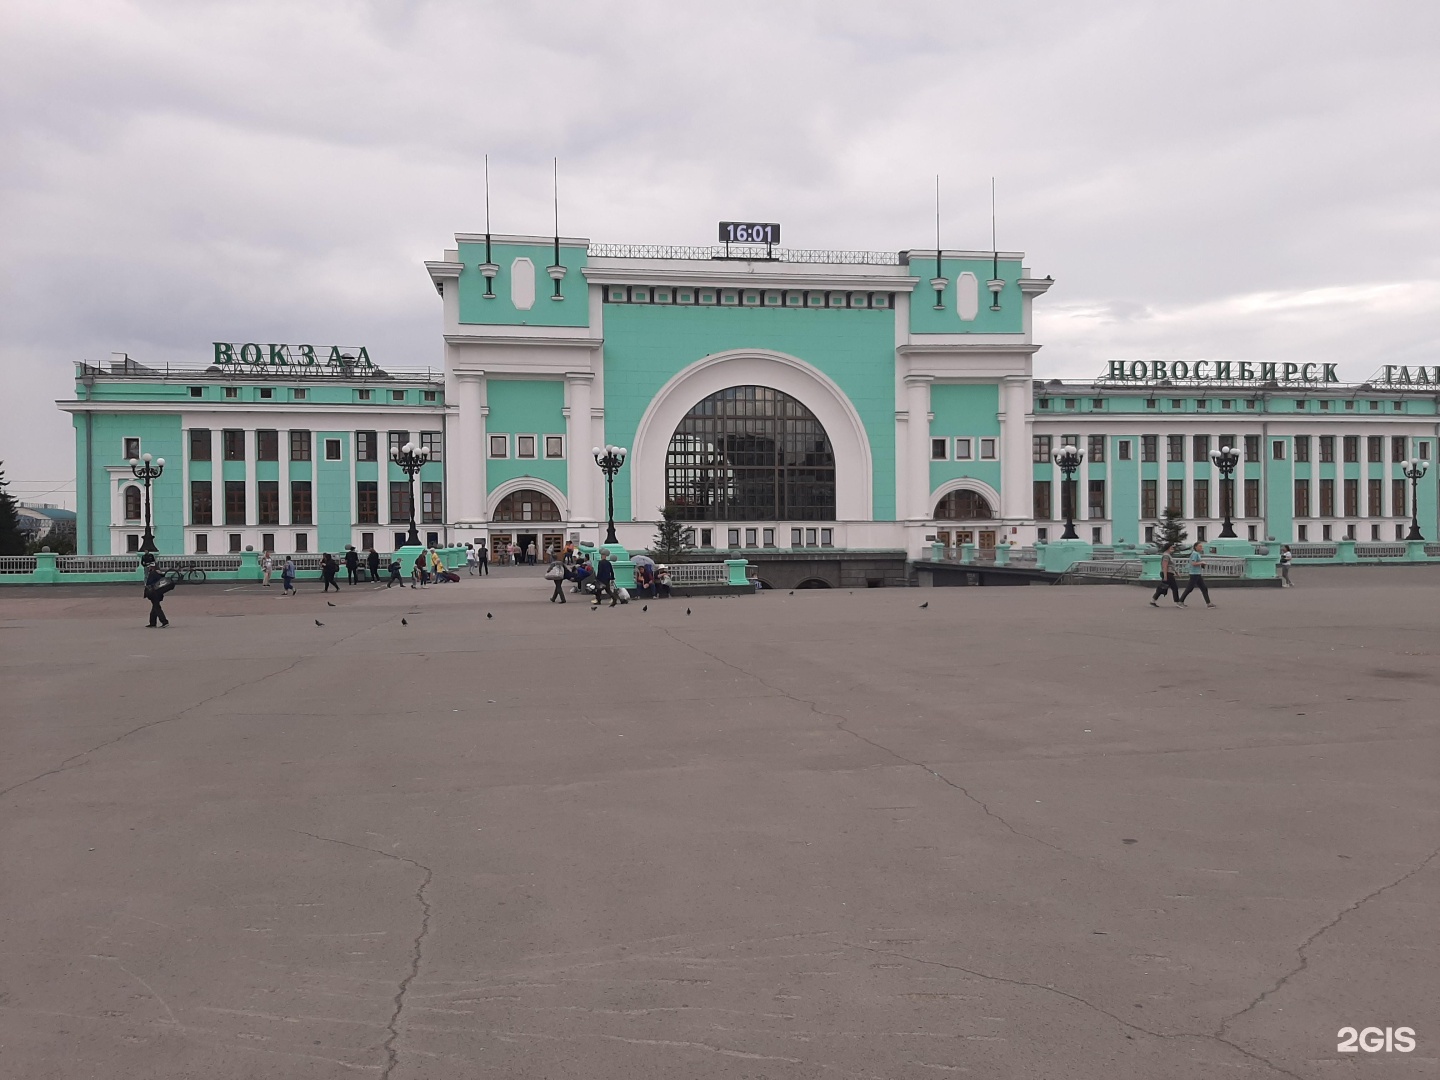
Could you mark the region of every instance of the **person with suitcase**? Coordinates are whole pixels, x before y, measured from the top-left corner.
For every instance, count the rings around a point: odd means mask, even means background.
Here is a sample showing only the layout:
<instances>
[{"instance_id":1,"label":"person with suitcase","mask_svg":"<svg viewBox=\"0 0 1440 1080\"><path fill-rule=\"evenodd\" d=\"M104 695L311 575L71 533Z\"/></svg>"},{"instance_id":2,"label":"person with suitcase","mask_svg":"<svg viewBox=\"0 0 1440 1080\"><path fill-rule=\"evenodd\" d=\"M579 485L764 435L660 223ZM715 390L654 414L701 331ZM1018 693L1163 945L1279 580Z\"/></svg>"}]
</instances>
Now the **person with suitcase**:
<instances>
[{"instance_id":1,"label":"person with suitcase","mask_svg":"<svg viewBox=\"0 0 1440 1080\"><path fill-rule=\"evenodd\" d=\"M143 595L150 601L150 610L148 628L156 628L157 624L162 628L168 628L169 622L161 605L165 594L174 584L160 572L155 562L151 561L147 566Z\"/></svg>"}]
</instances>

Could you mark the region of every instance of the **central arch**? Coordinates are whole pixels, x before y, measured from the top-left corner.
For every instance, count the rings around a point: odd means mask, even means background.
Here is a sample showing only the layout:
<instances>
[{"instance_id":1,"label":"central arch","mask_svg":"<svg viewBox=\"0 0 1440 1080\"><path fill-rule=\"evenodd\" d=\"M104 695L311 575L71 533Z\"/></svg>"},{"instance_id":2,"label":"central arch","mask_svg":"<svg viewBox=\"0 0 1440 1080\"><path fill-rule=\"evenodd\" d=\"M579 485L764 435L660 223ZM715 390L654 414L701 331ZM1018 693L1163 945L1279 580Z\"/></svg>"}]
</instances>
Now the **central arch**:
<instances>
[{"instance_id":1,"label":"central arch","mask_svg":"<svg viewBox=\"0 0 1440 1080\"><path fill-rule=\"evenodd\" d=\"M631 454L631 518L641 521L658 515L666 500L666 459L671 440L684 418L699 402L730 387L750 385L769 387L795 399L813 414L828 435L835 463L835 520L873 521L873 468L869 440L858 412L833 380L795 356L764 350L734 350L707 356L674 375L654 397L637 426Z\"/></svg>"}]
</instances>

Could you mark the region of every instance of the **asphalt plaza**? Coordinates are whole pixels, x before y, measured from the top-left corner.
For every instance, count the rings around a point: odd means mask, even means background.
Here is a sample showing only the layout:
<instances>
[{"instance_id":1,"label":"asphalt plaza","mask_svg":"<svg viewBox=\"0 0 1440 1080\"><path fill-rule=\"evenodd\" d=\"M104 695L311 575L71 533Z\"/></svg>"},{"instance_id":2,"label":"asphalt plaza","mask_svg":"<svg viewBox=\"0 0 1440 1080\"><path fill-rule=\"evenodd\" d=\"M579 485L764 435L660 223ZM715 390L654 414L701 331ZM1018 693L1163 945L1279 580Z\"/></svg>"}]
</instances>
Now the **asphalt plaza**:
<instances>
[{"instance_id":1,"label":"asphalt plaza","mask_svg":"<svg viewBox=\"0 0 1440 1080\"><path fill-rule=\"evenodd\" d=\"M1436 657L1440 575L1427 568L1297 570L1297 589L1221 591L1216 608L1150 609L1146 592L1130 587L814 591L601 608L553 605L537 567L427 590L243 588L181 585L166 604L173 627L148 631L139 588L17 588L0 593L3 857L0 1075L39 1078L322 1077L773 1078L1422 1076L1440 1056ZM1336 1032L1344 1026L1414 1026L1414 1052L1338 1053Z\"/></svg>"}]
</instances>

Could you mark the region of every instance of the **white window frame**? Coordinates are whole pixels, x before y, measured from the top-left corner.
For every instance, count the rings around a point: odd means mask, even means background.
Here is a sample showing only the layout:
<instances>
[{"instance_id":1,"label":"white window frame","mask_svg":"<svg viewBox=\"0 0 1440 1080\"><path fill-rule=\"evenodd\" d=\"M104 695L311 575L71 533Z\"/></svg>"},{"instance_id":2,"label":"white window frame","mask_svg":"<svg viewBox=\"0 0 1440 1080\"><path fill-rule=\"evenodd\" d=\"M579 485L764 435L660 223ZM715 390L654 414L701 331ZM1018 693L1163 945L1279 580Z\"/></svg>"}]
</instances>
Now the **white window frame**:
<instances>
[{"instance_id":1,"label":"white window frame","mask_svg":"<svg viewBox=\"0 0 1440 1080\"><path fill-rule=\"evenodd\" d=\"M443 431L420 431L417 435L420 447L430 446L431 454L429 460L438 462L443 460L444 453L443 436Z\"/></svg>"},{"instance_id":2,"label":"white window frame","mask_svg":"<svg viewBox=\"0 0 1440 1080\"><path fill-rule=\"evenodd\" d=\"M931 437L931 461L946 461L950 460L949 454L950 444L950 440L942 437Z\"/></svg>"},{"instance_id":3,"label":"white window frame","mask_svg":"<svg viewBox=\"0 0 1440 1080\"><path fill-rule=\"evenodd\" d=\"M999 441L998 437L980 437L979 442L980 460L987 461L995 461L999 459ZM986 454L986 444L990 443L990 453Z\"/></svg>"},{"instance_id":4,"label":"white window frame","mask_svg":"<svg viewBox=\"0 0 1440 1080\"><path fill-rule=\"evenodd\" d=\"M329 461L339 461L343 460L343 455L342 440L338 438L325 437L324 442L324 460ZM333 456L331 452L333 446L334 451Z\"/></svg>"},{"instance_id":5,"label":"white window frame","mask_svg":"<svg viewBox=\"0 0 1440 1080\"><path fill-rule=\"evenodd\" d=\"M517 460L538 460L538 452L540 448L539 435L531 433L517 433L515 437L515 456ZM522 441L526 439L531 439L531 453L527 454L522 453Z\"/></svg>"},{"instance_id":6,"label":"white window frame","mask_svg":"<svg viewBox=\"0 0 1440 1080\"><path fill-rule=\"evenodd\" d=\"M545 450L545 456L546 460L562 460L567 458L565 440L565 436L552 434L544 436ZM551 455L549 451L551 440L557 440L559 447L559 454Z\"/></svg>"},{"instance_id":7,"label":"white window frame","mask_svg":"<svg viewBox=\"0 0 1440 1080\"><path fill-rule=\"evenodd\" d=\"M955 442L955 460L960 461L966 461L973 460L974 446L974 440L970 437L956 437Z\"/></svg>"},{"instance_id":8,"label":"white window frame","mask_svg":"<svg viewBox=\"0 0 1440 1080\"><path fill-rule=\"evenodd\" d=\"M507 459L511 457L510 453L509 436L505 434L490 433L488 437L488 457L491 459ZM500 440L503 448L503 453L496 453L496 440Z\"/></svg>"}]
</instances>

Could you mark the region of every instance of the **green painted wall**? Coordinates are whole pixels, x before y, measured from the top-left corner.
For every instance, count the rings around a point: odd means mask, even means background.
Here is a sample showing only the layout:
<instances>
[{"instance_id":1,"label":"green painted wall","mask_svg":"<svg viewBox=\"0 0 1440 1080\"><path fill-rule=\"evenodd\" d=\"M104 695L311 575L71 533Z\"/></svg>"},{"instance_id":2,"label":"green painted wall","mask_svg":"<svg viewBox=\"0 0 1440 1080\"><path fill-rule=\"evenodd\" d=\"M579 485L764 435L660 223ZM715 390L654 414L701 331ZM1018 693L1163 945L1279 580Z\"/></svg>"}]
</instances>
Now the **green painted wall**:
<instances>
[{"instance_id":1,"label":"green painted wall","mask_svg":"<svg viewBox=\"0 0 1440 1080\"><path fill-rule=\"evenodd\" d=\"M561 380L524 380L490 379L487 384L487 399L490 411L487 420L487 453L489 433L509 435L509 458L487 458L486 467L488 491L493 491L502 484L519 477L537 477L566 492L567 459L544 458L544 436L566 434L566 421L563 413L565 389ZM536 459L521 459L516 456L516 434L537 435ZM581 452L588 454L590 449L566 446L567 453Z\"/></svg>"},{"instance_id":2,"label":"green painted wall","mask_svg":"<svg viewBox=\"0 0 1440 1080\"><path fill-rule=\"evenodd\" d=\"M858 413L869 437L873 471L873 514L877 520L895 520L895 465L894 312L883 309L781 309L757 307L713 307L616 304L605 306L605 441L631 447L639 419L661 387L677 372L710 354L742 348L772 349L799 358L833 379ZM631 520L629 481L622 473L615 486L616 519Z\"/></svg>"},{"instance_id":3,"label":"green painted wall","mask_svg":"<svg viewBox=\"0 0 1440 1080\"><path fill-rule=\"evenodd\" d=\"M1266 534L1261 539L1273 536L1278 543L1294 542L1294 501L1292 461L1293 457L1293 439L1271 435L1262 447L1266 468L1264 503ZM1285 445L1285 460L1274 460L1271 443L1281 440Z\"/></svg>"},{"instance_id":4,"label":"green painted wall","mask_svg":"<svg viewBox=\"0 0 1440 1080\"><path fill-rule=\"evenodd\" d=\"M1129 436L1132 456L1130 460L1119 460L1118 437L1109 437L1107 448L1110 470L1108 497L1112 524L1112 542L1141 543L1144 535L1143 524L1140 520L1140 496L1139 443L1135 437Z\"/></svg>"},{"instance_id":5,"label":"green painted wall","mask_svg":"<svg viewBox=\"0 0 1440 1080\"><path fill-rule=\"evenodd\" d=\"M999 263L999 278L1007 283L1000 293L1000 312L991 311L992 296L985 283L992 278L992 260L944 258L942 264L949 282L943 294L943 310L934 310L935 294L928 281L935 276L935 260L915 257L909 265L910 272L921 279L911 296L910 313L910 328L913 333L1021 333L1023 329L1022 295L1018 283L1022 267L1020 261L1001 259ZM961 274L967 271L973 273L978 281L979 307L976 319L966 322L959 318L956 306L957 283Z\"/></svg>"},{"instance_id":6,"label":"green painted wall","mask_svg":"<svg viewBox=\"0 0 1440 1080\"><path fill-rule=\"evenodd\" d=\"M492 258L500 269L493 286L494 298L485 299L485 278L476 268L485 258L484 244L460 243L458 250L464 268L459 279L459 320L464 324L556 326L585 327L589 322L588 286L581 272L588 262L585 248L561 246L559 263L568 269L561 284L563 300L552 300L553 283L545 268L555 262L553 246L548 244L492 244ZM517 310L511 301L513 260L520 257L528 258L535 267L535 302L529 310Z\"/></svg>"},{"instance_id":7,"label":"green painted wall","mask_svg":"<svg viewBox=\"0 0 1440 1080\"><path fill-rule=\"evenodd\" d=\"M349 458L352 451L350 433L346 431L323 431L315 433L313 451L315 474L313 497L319 550L339 554L351 540L351 526L355 517L352 507L353 497L350 487ZM325 439L338 439L341 447L341 459L336 461L327 460L325 454Z\"/></svg>"},{"instance_id":8,"label":"green painted wall","mask_svg":"<svg viewBox=\"0 0 1440 1080\"><path fill-rule=\"evenodd\" d=\"M997 451L1000 432L999 416L999 387L995 384L935 384L931 385L931 410L930 435L935 438L946 437L952 461L930 461L930 490L934 491L943 484L959 478L973 478L989 485L997 491L1001 491L1001 469L999 460L980 460L980 437L997 438ZM966 436L974 439L971 461L953 460L956 436ZM998 506L992 508L998 517L1000 510Z\"/></svg>"},{"instance_id":9,"label":"green painted wall","mask_svg":"<svg viewBox=\"0 0 1440 1080\"><path fill-rule=\"evenodd\" d=\"M85 477L84 417L76 415L77 439L77 531L83 544L88 530L93 542L93 553L110 554L110 541L112 480L106 466L124 465L124 439L131 436L141 438L141 451L166 460L165 472L152 485L152 515L157 545L163 553L183 553L182 513L184 505L182 451L183 446L179 415L150 413L118 414L93 413L93 448L90 477L94 495L93 509L85 503ZM143 518L141 522L128 524L127 531L142 532ZM87 530L87 513L94 514L91 524Z\"/></svg>"}]
</instances>

